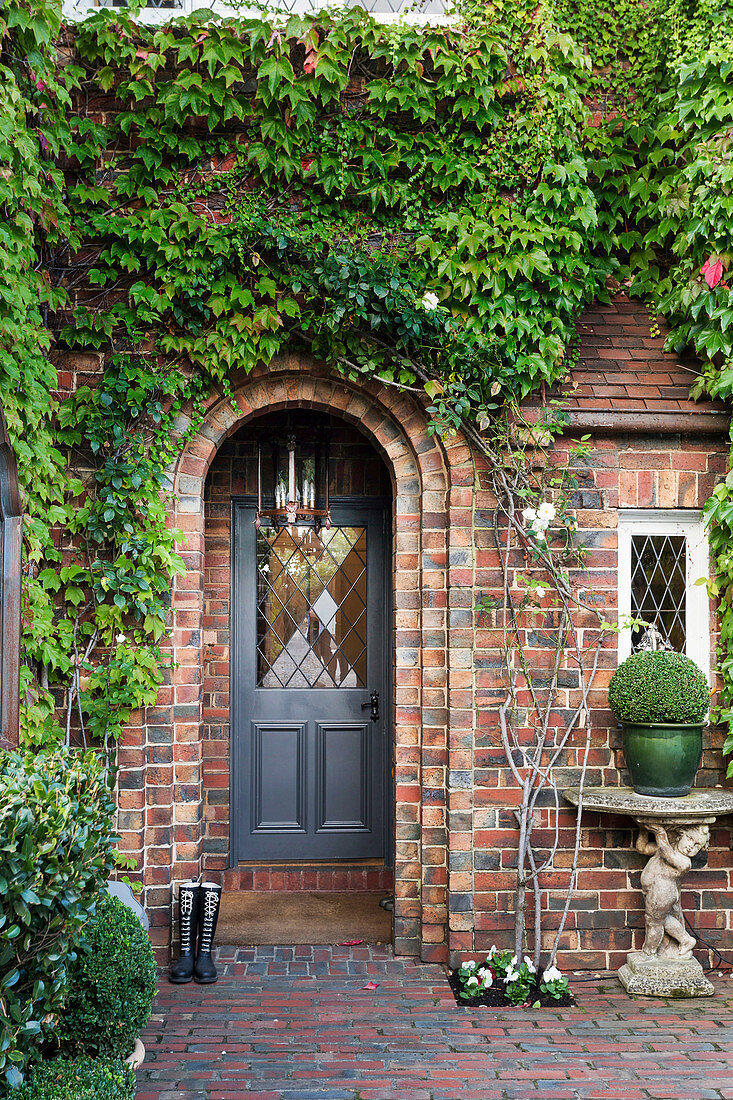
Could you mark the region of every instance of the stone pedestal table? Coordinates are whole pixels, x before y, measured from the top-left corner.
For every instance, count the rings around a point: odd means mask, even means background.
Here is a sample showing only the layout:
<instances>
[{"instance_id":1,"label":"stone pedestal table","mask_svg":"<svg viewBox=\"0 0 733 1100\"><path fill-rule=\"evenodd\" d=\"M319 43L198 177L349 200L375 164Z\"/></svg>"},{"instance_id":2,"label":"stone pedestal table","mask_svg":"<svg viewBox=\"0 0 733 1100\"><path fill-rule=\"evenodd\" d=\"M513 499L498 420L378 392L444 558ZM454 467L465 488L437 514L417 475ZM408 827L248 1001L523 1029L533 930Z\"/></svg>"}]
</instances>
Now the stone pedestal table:
<instances>
[{"instance_id":1,"label":"stone pedestal table","mask_svg":"<svg viewBox=\"0 0 733 1100\"><path fill-rule=\"evenodd\" d=\"M686 929L680 901L680 881L690 869L692 856L708 846L709 828L718 817L733 813L733 793L718 789L694 789L686 797L666 798L640 795L630 788L592 787L583 790L582 808L594 812L623 814L632 817L639 824L638 851L650 857L642 873L641 882L645 900L645 941L642 950L630 952L618 973L620 980L629 993L663 997L711 996L715 990L692 955L695 940ZM566 799L578 807L579 788L571 788L563 793Z\"/></svg>"}]
</instances>

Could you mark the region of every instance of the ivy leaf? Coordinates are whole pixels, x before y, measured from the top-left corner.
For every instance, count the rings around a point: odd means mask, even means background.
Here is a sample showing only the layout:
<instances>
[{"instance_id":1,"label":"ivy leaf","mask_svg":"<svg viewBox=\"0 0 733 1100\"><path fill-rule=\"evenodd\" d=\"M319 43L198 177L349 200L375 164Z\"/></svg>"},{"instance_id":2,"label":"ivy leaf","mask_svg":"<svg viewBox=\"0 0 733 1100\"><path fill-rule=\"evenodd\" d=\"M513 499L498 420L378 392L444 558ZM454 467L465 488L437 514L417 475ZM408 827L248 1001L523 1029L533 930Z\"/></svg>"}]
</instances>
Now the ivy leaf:
<instances>
[{"instance_id":1,"label":"ivy leaf","mask_svg":"<svg viewBox=\"0 0 733 1100\"><path fill-rule=\"evenodd\" d=\"M721 260L718 258L709 257L705 262L700 270L703 275L708 286L711 290L716 287L723 277L723 266Z\"/></svg>"},{"instance_id":2,"label":"ivy leaf","mask_svg":"<svg viewBox=\"0 0 733 1100\"><path fill-rule=\"evenodd\" d=\"M430 399L433 400L438 396L444 394L444 388L443 384L436 380L430 380L424 384L424 389Z\"/></svg>"}]
</instances>

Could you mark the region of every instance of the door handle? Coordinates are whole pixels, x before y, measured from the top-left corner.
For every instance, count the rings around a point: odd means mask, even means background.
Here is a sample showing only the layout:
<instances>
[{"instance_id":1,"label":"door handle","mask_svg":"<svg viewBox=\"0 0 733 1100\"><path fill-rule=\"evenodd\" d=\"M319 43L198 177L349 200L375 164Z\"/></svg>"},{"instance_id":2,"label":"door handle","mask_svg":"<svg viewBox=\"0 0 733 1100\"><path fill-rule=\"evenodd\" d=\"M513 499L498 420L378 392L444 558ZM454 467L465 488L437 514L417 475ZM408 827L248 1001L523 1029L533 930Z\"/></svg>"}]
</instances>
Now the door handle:
<instances>
[{"instance_id":1,"label":"door handle","mask_svg":"<svg viewBox=\"0 0 733 1100\"><path fill-rule=\"evenodd\" d=\"M370 709L370 720L374 722L379 721L379 691L372 691L370 694L370 698L369 702L362 703L361 708L363 710Z\"/></svg>"}]
</instances>

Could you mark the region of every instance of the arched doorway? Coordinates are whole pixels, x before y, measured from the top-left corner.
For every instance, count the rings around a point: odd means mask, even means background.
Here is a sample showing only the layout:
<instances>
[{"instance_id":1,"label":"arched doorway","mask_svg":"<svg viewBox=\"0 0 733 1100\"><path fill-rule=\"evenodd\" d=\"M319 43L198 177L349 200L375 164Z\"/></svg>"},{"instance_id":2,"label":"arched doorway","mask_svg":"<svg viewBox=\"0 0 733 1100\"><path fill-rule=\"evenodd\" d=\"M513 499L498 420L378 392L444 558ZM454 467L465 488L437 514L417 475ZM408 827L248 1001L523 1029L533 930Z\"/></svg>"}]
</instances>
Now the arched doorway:
<instances>
[{"instance_id":1,"label":"arched doorway","mask_svg":"<svg viewBox=\"0 0 733 1100\"><path fill-rule=\"evenodd\" d=\"M205 825L204 862L207 872L227 866L240 872L237 881L250 887L390 888L392 881L393 829L393 785L391 719L391 606L392 488L388 468L365 435L336 416L305 409L265 413L245 424L222 445L208 472L205 491L205 525L203 717ZM265 516L255 525L259 503L268 508L274 505L274 447L291 437L306 455L313 440L324 442L318 468L319 492L327 490L331 526L323 529L315 520L287 526Z\"/></svg>"},{"instance_id":2,"label":"arched doorway","mask_svg":"<svg viewBox=\"0 0 733 1100\"><path fill-rule=\"evenodd\" d=\"M459 435L446 446L431 432L420 400L377 382L353 382L335 377L321 364L307 356L285 355L233 385L231 394L213 394L203 419L194 427L195 410L180 414L175 429L188 438L171 474L175 495L171 526L180 531L185 572L174 578L171 596L170 681L147 720L155 738L172 738L171 785L158 794L150 815L150 844L159 842L151 820L171 822L169 846L147 856L148 898L162 929L168 927L169 884L202 874L221 878L225 889L262 889L261 877L268 876L271 890L278 871L262 866L243 872L229 866L229 724L229 557L213 553L217 536L222 550L228 506L219 505L220 533L209 527L205 556L204 483L218 453L244 425L276 410L311 409L341 418L353 430L358 429L386 464L394 502L391 568L393 683L389 704L394 734L394 951L444 962L448 945L447 779L449 767L464 767L466 730L472 729L471 672L465 659L470 640L457 609L455 641L448 610L470 607L473 573L464 566L471 534L470 494L475 475L470 451ZM276 889L317 888L317 874L309 870L301 887L294 871L278 881ZM225 579L222 597L203 599L214 569ZM450 921L463 928L465 914L456 911ZM157 743L151 736L150 762L157 760ZM455 725L457 741L449 746L449 732ZM465 808L467 792L460 792L460 807Z\"/></svg>"}]
</instances>

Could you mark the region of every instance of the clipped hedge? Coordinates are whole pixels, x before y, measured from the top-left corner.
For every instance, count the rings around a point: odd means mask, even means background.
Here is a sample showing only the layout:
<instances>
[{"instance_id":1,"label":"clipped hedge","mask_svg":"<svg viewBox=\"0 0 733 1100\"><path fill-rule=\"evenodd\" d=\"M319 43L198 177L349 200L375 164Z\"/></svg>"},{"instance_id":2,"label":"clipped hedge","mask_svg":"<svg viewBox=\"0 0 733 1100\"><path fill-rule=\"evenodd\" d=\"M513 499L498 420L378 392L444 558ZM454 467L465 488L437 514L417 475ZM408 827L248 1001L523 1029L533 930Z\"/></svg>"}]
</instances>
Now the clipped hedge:
<instances>
[{"instance_id":1,"label":"clipped hedge","mask_svg":"<svg viewBox=\"0 0 733 1100\"><path fill-rule=\"evenodd\" d=\"M85 1057L71 1060L57 1059L35 1065L29 1070L26 1080L20 1089L13 1092L13 1100L133 1100L135 1093L134 1072L119 1059L104 1060Z\"/></svg>"},{"instance_id":2,"label":"clipped hedge","mask_svg":"<svg viewBox=\"0 0 733 1100\"><path fill-rule=\"evenodd\" d=\"M67 991L69 968L80 932L94 910L101 888L113 866L114 805L108 784L108 774L94 754L62 749L32 756L0 751L0 1006L0 1086L20 1084L25 1063L38 1054L45 1040L51 1037Z\"/></svg>"},{"instance_id":3,"label":"clipped hedge","mask_svg":"<svg viewBox=\"0 0 733 1100\"><path fill-rule=\"evenodd\" d=\"M86 1053L104 1057L125 1057L131 1053L135 1039L147 1021L156 989L157 972L152 948L148 934L141 926L136 915L117 898L105 894L85 932L84 947L71 967L69 992L59 1024L58 1037L64 1052L74 1054Z\"/></svg>"},{"instance_id":4,"label":"clipped hedge","mask_svg":"<svg viewBox=\"0 0 733 1100\"><path fill-rule=\"evenodd\" d=\"M634 653L622 663L612 678L608 690L609 705L618 720L623 722L648 724L679 723L698 723L704 720L709 709L710 695L707 681L703 673L695 663L683 654L665 651Z\"/></svg>"}]
</instances>

